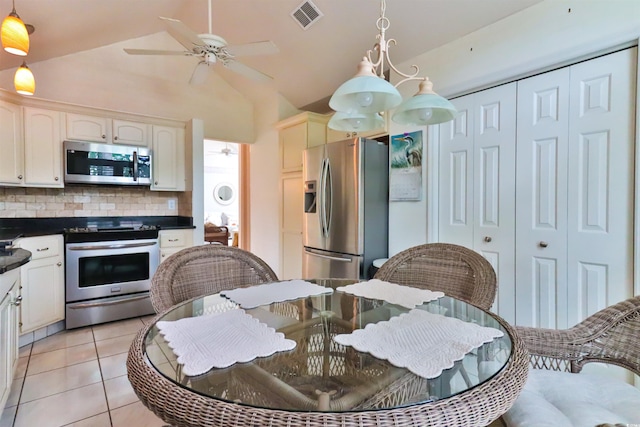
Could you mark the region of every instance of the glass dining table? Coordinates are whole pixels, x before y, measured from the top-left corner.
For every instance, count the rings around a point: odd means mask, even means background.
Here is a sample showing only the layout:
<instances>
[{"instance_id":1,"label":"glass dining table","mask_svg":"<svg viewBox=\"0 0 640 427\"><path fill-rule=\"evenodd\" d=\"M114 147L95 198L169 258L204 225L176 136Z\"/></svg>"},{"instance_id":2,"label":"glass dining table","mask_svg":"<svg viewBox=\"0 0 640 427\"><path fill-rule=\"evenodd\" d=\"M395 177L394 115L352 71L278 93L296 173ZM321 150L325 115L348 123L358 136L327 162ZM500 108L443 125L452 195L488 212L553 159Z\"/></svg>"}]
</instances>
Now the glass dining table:
<instances>
[{"instance_id":1,"label":"glass dining table","mask_svg":"<svg viewBox=\"0 0 640 427\"><path fill-rule=\"evenodd\" d=\"M404 306L377 299L361 297L335 289L358 282L344 279L316 279L309 282L332 289L332 292L272 303L245 310L245 312L296 343L293 349L222 368L214 368L197 375L188 375L159 326L189 318L211 315L234 306L233 302L218 294L199 297L179 304L159 315L142 330L132 344L127 363L129 379L140 400L163 420L174 426L362 426L377 425L410 426L448 425L477 427L491 423L510 407L524 384L527 371L527 358L523 345L508 323L495 314L447 296L417 305L414 309L499 331L499 336L468 351L435 376L425 378L383 356L338 343L338 337L404 316L412 310ZM451 336L441 338L444 346Z\"/></svg>"}]
</instances>

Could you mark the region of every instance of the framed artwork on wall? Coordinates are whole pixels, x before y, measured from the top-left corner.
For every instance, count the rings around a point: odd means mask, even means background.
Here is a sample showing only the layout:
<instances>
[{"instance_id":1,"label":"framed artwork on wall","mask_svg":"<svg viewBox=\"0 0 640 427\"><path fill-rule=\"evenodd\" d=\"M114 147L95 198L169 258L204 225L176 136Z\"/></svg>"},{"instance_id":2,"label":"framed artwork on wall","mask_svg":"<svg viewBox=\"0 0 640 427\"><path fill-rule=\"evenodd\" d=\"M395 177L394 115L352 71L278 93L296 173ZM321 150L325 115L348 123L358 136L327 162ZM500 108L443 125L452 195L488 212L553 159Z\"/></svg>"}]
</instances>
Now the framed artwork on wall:
<instances>
[{"instance_id":1,"label":"framed artwork on wall","mask_svg":"<svg viewBox=\"0 0 640 427\"><path fill-rule=\"evenodd\" d=\"M423 148L422 131L416 131L392 136L390 147L390 159L389 195L390 201L417 201L421 200L422 188L422 166Z\"/></svg>"}]
</instances>

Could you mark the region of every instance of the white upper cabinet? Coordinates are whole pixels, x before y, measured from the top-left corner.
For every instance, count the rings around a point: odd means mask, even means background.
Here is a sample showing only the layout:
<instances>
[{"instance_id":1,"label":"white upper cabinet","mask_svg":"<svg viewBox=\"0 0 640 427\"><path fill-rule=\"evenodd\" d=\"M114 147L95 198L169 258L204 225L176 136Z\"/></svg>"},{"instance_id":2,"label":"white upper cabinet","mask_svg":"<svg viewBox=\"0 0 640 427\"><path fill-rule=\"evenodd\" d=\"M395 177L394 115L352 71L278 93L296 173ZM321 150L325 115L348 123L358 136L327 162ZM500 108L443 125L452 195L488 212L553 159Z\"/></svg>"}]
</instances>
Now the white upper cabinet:
<instances>
[{"instance_id":1,"label":"white upper cabinet","mask_svg":"<svg viewBox=\"0 0 640 427\"><path fill-rule=\"evenodd\" d=\"M180 128L164 126L153 126L153 147L152 168L153 182L151 186L151 190L162 191L184 191L186 186L185 177L185 144L184 129Z\"/></svg>"},{"instance_id":2,"label":"white upper cabinet","mask_svg":"<svg viewBox=\"0 0 640 427\"><path fill-rule=\"evenodd\" d=\"M152 126L149 124L131 121L114 119L104 117L67 113L66 116L66 138L70 140L74 140L94 142L102 142L127 145L148 147L150 144Z\"/></svg>"},{"instance_id":3,"label":"white upper cabinet","mask_svg":"<svg viewBox=\"0 0 640 427\"><path fill-rule=\"evenodd\" d=\"M71 113L66 113L66 138L70 140L75 140L95 142L111 142L111 136L110 119L103 117L83 115Z\"/></svg>"},{"instance_id":4,"label":"white upper cabinet","mask_svg":"<svg viewBox=\"0 0 640 427\"><path fill-rule=\"evenodd\" d=\"M22 185L24 173L23 150L24 149L22 128L21 107L11 103L0 101L0 184L5 185Z\"/></svg>"},{"instance_id":5,"label":"white upper cabinet","mask_svg":"<svg viewBox=\"0 0 640 427\"><path fill-rule=\"evenodd\" d=\"M61 113L49 110L27 107L21 107L10 103L0 102L0 185L13 186L46 187L59 188L63 187Z\"/></svg>"},{"instance_id":6,"label":"white upper cabinet","mask_svg":"<svg viewBox=\"0 0 640 427\"><path fill-rule=\"evenodd\" d=\"M131 145L139 147L150 147L151 131L152 126L148 124L114 119L112 124L113 138L113 143L118 144Z\"/></svg>"},{"instance_id":7,"label":"white upper cabinet","mask_svg":"<svg viewBox=\"0 0 640 427\"><path fill-rule=\"evenodd\" d=\"M63 136L61 131L62 125L62 113L54 111L28 107L24 107L24 176L23 185L33 187L45 187L60 188L64 187L63 176L62 147Z\"/></svg>"}]
</instances>

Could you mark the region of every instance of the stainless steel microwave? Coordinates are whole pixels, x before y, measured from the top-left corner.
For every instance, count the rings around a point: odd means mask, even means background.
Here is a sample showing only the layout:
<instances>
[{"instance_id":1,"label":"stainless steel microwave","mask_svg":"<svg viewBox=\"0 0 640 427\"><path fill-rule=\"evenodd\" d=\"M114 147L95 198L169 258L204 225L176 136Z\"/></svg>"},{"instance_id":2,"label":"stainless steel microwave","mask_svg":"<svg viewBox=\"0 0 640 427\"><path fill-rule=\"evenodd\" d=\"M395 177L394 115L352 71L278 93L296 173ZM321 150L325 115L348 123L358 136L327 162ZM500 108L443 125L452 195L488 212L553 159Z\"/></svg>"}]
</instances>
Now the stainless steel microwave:
<instances>
[{"instance_id":1,"label":"stainless steel microwave","mask_svg":"<svg viewBox=\"0 0 640 427\"><path fill-rule=\"evenodd\" d=\"M63 141L65 172L64 179L65 183L107 184L124 185L150 185L152 168L151 157L151 150L145 147L136 147L120 145L72 141Z\"/></svg>"}]
</instances>

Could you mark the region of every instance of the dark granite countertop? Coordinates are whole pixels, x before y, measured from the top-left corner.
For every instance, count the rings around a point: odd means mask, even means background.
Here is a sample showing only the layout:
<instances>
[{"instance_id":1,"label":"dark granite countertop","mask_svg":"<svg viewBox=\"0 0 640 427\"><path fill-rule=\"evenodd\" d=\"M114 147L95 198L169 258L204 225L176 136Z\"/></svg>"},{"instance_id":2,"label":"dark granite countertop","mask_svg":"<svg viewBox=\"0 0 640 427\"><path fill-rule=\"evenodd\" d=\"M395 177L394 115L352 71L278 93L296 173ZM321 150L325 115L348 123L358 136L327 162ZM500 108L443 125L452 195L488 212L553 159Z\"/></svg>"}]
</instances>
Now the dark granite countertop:
<instances>
[{"instance_id":1,"label":"dark granite countertop","mask_svg":"<svg viewBox=\"0 0 640 427\"><path fill-rule=\"evenodd\" d=\"M0 219L0 240L10 240L20 237L28 237L57 234L62 234L65 228L80 227L86 227L92 224L97 224L101 227L109 227L126 226L133 223L140 223L144 225L153 225L163 229L193 229L193 218L180 216L127 216L125 217L72 217L50 218L4 218Z\"/></svg>"},{"instance_id":2,"label":"dark granite countertop","mask_svg":"<svg viewBox=\"0 0 640 427\"><path fill-rule=\"evenodd\" d=\"M0 251L0 275L12 269L18 268L27 263L31 258L31 252L24 249L18 248L13 249L7 249Z\"/></svg>"}]
</instances>

